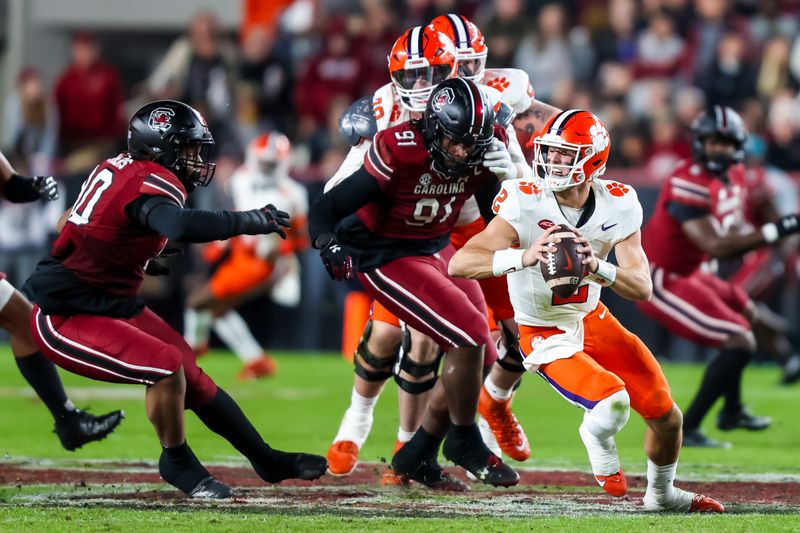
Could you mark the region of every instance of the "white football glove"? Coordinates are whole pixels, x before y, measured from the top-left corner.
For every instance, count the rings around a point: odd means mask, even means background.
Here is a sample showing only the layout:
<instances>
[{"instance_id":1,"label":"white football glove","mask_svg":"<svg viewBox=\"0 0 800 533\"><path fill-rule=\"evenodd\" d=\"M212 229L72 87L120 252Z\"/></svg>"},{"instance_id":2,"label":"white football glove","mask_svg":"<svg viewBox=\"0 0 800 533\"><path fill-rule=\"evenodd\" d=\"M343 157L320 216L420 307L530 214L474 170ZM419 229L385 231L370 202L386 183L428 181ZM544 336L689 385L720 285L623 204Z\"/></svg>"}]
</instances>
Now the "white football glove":
<instances>
[{"instance_id":1,"label":"white football glove","mask_svg":"<svg viewBox=\"0 0 800 533\"><path fill-rule=\"evenodd\" d=\"M492 140L491 145L484 156L483 165L497 176L500 181L515 179L518 171L517 166L512 160L509 152L505 144L500 140L496 138Z\"/></svg>"}]
</instances>

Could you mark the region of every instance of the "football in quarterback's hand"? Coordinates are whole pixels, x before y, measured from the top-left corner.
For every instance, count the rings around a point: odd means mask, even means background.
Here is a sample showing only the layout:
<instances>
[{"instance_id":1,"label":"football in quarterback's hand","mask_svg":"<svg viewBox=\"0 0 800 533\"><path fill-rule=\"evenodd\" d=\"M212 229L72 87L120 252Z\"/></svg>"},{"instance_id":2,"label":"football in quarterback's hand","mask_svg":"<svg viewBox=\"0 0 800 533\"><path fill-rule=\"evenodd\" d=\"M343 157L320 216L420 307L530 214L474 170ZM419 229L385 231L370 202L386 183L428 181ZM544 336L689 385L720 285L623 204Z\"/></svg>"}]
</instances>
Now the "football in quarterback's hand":
<instances>
[{"instance_id":1,"label":"football in quarterback's hand","mask_svg":"<svg viewBox=\"0 0 800 533\"><path fill-rule=\"evenodd\" d=\"M582 262L584 258L583 254L577 252L578 245L573 241L577 236L572 229L564 225L560 225L553 235L561 240L557 243L554 243L555 251L545 253L546 262L540 262L543 278L554 294L561 298L567 298L573 295L584 278L585 268Z\"/></svg>"}]
</instances>

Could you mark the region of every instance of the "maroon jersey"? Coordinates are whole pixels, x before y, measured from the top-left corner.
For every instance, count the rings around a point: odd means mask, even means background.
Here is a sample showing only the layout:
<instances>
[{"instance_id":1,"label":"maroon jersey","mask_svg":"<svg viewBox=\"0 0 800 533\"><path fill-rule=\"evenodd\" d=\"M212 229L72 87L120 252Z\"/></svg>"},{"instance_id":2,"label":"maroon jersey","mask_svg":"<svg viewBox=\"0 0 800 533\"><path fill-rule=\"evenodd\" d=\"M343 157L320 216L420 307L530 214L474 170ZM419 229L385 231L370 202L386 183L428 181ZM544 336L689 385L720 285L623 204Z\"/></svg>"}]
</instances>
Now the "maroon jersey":
<instances>
[{"instance_id":1,"label":"maroon jersey","mask_svg":"<svg viewBox=\"0 0 800 533\"><path fill-rule=\"evenodd\" d=\"M162 166L150 161L136 161L123 153L98 165L86 180L59 237L53 246L51 254L80 279L91 286L100 287L114 296L133 297L137 294L144 277L144 268L148 260L158 255L166 243L167 238L129 219L124 208L141 195L161 195L182 207L187 197L186 190L177 177Z\"/></svg>"},{"instance_id":2,"label":"maroon jersey","mask_svg":"<svg viewBox=\"0 0 800 533\"><path fill-rule=\"evenodd\" d=\"M747 227L748 183L743 165L737 165L730 168L727 182L710 173L700 165L689 161L683 161L663 184L654 213L643 231L643 247L652 265L680 275L687 275L695 271L707 257L704 251L697 247L683 231L682 224L688 220L712 214L721 232L740 231Z\"/></svg>"},{"instance_id":3,"label":"maroon jersey","mask_svg":"<svg viewBox=\"0 0 800 533\"><path fill-rule=\"evenodd\" d=\"M355 224L344 224L344 231L336 232L353 253L359 271L366 271L397 257L412 255L432 255L447 245L450 232L454 226L465 201L472 195L496 181L497 177L480 164L461 175L449 177L434 170L432 159L416 122L408 121L378 132L364 159L364 167L377 181L381 189L380 196L362 207L355 214L359 228L367 230L359 233ZM507 143L507 135L504 129L496 125L493 130L496 137Z\"/></svg>"},{"instance_id":4,"label":"maroon jersey","mask_svg":"<svg viewBox=\"0 0 800 533\"><path fill-rule=\"evenodd\" d=\"M433 169L433 161L425 145L420 129L412 122L405 122L375 134L373 143L365 157L364 167L378 182L382 190L381 198L373 201L361 208L356 214L368 229L377 236L405 239L420 239L440 237L450 232L454 226L464 202L477 191L496 181L496 176L480 164L461 176L447 177ZM495 136L507 142L506 131L495 125Z\"/></svg>"}]
</instances>

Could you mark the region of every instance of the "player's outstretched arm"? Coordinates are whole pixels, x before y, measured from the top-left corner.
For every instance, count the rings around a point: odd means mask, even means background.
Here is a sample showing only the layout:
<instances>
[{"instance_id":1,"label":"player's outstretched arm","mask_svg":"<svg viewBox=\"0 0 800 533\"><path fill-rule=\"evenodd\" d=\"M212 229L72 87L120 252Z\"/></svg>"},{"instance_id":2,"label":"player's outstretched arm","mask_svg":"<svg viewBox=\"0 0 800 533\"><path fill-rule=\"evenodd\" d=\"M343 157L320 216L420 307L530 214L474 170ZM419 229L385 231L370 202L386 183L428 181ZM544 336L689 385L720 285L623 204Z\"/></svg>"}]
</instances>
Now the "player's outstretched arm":
<instances>
[{"instance_id":1,"label":"player's outstretched arm","mask_svg":"<svg viewBox=\"0 0 800 533\"><path fill-rule=\"evenodd\" d=\"M549 228L529 249L520 249L511 247L519 244L519 238L516 229L500 216L495 216L484 230L474 236L459 250L452 257L448 267L449 276L473 279L479 279L495 276L500 276L532 266L545 259L543 255L548 249L549 243L555 239L550 236L557 227Z\"/></svg>"},{"instance_id":2,"label":"player's outstretched arm","mask_svg":"<svg viewBox=\"0 0 800 533\"><path fill-rule=\"evenodd\" d=\"M276 233L285 239L285 233L282 228L289 227L289 215L270 204L262 208L246 211L216 211L185 208L162 196L145 195L126 206L128 217L174 241L200 243L226 239L239 235L258 235Z\"/></svg>"},{"instance_id":3,"label":"player's outstretched arm","mask_svg":"<svg viewBox=\"0 0 800 533\"><path fill-rule=\"evenodd\" d=\"M695 245L712 257L719 258L726 258L738 256L764 245L773 243L783 238L800 232L800 214L793 214L780 217L776 221L765 224L755 231L746 234L724 233L712 215L691 219L682 223L682 228L684 232Z\"/></svg>"},{"instance_id":4,"label":"player's outstretched arm","mask_svg":"<svg viewBox=\"0 0 800 533\"><path fill-rule=\"evenodd\" d=\"M593 251L586 238L576 230L579 237L574 241L579 244L577 251L585 255L583 262L589 273L588 278L604 286L609 287L624 298L637 301L649 301L652 294L652 282L650 274L649 262L641 244L641 230L637 231L616 245L615 250L617 262L616 266L595 256Z\"/></svg>"},{"instance_id":5,"label":"player's outstretched arm","mask_svg":"<svg viewBox=\"0 0 800 533\"><path fill-rule=\"evenodd\" d=\"M59 195L57 184L55 180L52 176L25 177L17 173L13 168L5 156L0 151L0 188L3 197L12 202L17 203L23 203L32 202L41 199L50 201L58 199Z\"/></svg>"}]
</instances>

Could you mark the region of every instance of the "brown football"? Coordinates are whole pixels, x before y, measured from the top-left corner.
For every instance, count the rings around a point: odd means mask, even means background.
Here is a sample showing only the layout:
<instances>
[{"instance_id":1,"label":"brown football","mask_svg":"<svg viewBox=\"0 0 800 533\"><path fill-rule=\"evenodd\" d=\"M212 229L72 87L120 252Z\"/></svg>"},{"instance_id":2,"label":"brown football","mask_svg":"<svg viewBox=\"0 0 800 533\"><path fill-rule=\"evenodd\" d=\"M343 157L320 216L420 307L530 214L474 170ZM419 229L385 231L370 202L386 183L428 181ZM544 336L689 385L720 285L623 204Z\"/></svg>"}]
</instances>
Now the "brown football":
<instances>
[{"instance_id":1,"label":"brown football","mask_svg":"<svg viewBox=\"0 0 800 533\"><path fill-rule=\"evenodd\" d=\"M581 262L584 258L583 254L577 252L578 245L572 240L577 236L572 229L564 225L560 225L553 235L562 240L555 244L555 252L549 252L545 254L547 262L540 262L543 278L554 294L561 298L568 298L574 294L584 277L584 267Z\"/></svg>"}]
</instances>

